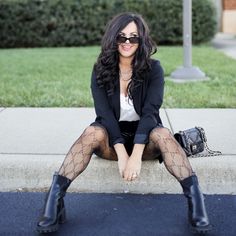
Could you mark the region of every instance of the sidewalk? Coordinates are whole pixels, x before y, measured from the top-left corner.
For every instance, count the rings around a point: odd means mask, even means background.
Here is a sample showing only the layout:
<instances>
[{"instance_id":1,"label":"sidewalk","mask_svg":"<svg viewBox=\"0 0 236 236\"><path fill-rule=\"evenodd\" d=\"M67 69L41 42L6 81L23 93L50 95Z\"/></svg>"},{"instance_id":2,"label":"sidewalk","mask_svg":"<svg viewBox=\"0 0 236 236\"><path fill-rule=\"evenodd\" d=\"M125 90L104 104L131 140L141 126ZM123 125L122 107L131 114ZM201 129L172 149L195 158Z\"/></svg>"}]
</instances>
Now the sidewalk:
<instances>
[{"instance_id":1,"label":"sidewalk","mask_svg":"<svg viewBox=\"0 0 236 236\"><path fill-rule=\"evenodd\" d=\"M221 51L230 57L233 57L231 58L236 59L236 35L228 34L218 33L212 41L212 46Z\"/></svg>"},{"instance_id":2,"label":"sidewalk","mask_svg":"<svg viewBox=\"0 0 236 236\"><path fill-rule=\"evenodd\" d=\"M31 190L40 191L48 187L51 182L52 175L60 166L68 149L79 136L84 129L95 119L94 108L0 108L0 183L1 181L0 191ZM192 165L199 178L203 192L210 194L236 194L235 182L236 176L236 128L235 124L236 116L236 109L161 109L161 115L164 125L175 132L196 126L200 126L204 128L207 135L209 148L222 151L223 155L215 157L205 157L190 159ZM70 191L91 192L105 192L120 193L124 192L141 193L181 193L182 191L174 178L166 170L163 163L161 165L156 161L149 161L143 162L141 174L139 180L128 184L121 179L118 172L117 162L104 160L94 157L91 161L87 169L71 184Z\"/></svg>"}]
</instances>

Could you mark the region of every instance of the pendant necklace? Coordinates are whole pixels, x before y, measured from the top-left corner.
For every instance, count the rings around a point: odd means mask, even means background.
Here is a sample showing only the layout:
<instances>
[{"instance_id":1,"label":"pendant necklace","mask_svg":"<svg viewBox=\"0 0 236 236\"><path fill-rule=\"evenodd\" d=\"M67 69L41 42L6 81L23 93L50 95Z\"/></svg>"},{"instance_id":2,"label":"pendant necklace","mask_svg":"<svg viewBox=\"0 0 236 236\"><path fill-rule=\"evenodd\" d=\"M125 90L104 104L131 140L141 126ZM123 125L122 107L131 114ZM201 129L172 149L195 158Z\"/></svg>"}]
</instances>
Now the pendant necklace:
<instances>
[{"instance_id":1,"label":"pendant necklace","mask_svg":"<svg viewBox=\"0 0 236 236\"><path fill-rule=\"evenodd\" d=\"M119 71L120 79L124 81L128 81L131 80L132 73L132 69L131 69L127 71L122 71L121 73L121 70Z\"/></svg>"}]
</instances>

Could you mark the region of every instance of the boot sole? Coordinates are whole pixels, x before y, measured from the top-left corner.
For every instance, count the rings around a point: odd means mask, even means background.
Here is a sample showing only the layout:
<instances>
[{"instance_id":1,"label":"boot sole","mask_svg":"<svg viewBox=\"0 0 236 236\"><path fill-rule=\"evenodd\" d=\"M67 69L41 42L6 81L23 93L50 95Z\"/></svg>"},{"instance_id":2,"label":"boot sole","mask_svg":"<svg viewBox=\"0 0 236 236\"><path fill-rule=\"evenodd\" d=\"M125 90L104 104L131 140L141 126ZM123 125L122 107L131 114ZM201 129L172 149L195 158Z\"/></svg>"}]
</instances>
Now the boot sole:
<instances>
[{"instance_id":1,"label":"boot sole","mask_svg":"<svg viewBox=\"0 0 236 236\"><path fill-rule=\"evenodd\" d=\"M59 226L60 225L54 225L56 226L45 228L37 227L37 229L36 229L38 233L43 234L55 232L58 230Z\"/></svg>"},{"instance_id":2,"label":"boot sole","mask_svg":"<svg viewBox=\"0 0 236 236\"><path fill-rule=\"evenodd\" d=\"M202 235L206 234L212 230L212 226L210 225L203 227L195 227L191 226L191 231L193 234L197 234Z\"/></svg>"},{"instance_id":3,"label":"boot sole","mask_svg":"<svg viewBox=\"0 0 236 236\"><path fill-rule=\"evenodd\" d=\"M41 234L50 233L58 231L59 227L59 225L64 223L67 221L65 220L61 221L59 221L59 223L55 225L50 227L44 228L37 226L37 227L36 231Z\"/></svg>"},{"instance_id":4,"label":"boot sole","mask_svg":"<svg viewBox=\"0 0 236 236\"><path fill-rule=\"evenodd\" d=\"M58 219L58 223L52 226L45 227L45 228L38 226L37 225L36 231L41 234L51 233L54 232L58 231L59 227L59 225L64 223L66 222L65 211L62 211L60 214L59 218Z\"/></svg>"}]
</instances>

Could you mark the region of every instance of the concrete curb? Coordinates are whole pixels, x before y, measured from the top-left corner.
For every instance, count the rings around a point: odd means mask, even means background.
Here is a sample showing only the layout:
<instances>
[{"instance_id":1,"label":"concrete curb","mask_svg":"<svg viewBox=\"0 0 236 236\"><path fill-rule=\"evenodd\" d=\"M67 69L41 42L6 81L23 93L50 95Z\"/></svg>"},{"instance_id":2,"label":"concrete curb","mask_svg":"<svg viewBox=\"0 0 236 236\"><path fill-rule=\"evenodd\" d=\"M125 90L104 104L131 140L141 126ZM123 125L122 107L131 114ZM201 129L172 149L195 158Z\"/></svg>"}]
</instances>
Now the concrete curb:
<instances>
[{"instance_id":1,"label":"concrete curb","mask_svg":"<svg viewBox=\"0 0 236 236\"><path fill-rule=\"evenodd\" d=\"M158 161L144 161L142 165L142 171L139 179L131 183L127 183L120 178L118 171L117 162L113 161L104 160L94 156L87 168L71 185L69 191L76 192L86 192L109 193L125 192L140 193L144 194L149 193L181 193L182 191L177 181L167 171L163 164L160 165ZM64 157L56 155L52 156L44 155L36 155L38 156L28 155L23 156L15 155L0 155L0 167L1 171L0 176L1 184L0 191L43 191L50 186L52 175L60 166ZM190 160L193 167L198 176L203 192L209 194L236 194L235 184L236 174L236 158L231 156L218 156L212 157L191 158Z\"/></svg>"}]
</instances>

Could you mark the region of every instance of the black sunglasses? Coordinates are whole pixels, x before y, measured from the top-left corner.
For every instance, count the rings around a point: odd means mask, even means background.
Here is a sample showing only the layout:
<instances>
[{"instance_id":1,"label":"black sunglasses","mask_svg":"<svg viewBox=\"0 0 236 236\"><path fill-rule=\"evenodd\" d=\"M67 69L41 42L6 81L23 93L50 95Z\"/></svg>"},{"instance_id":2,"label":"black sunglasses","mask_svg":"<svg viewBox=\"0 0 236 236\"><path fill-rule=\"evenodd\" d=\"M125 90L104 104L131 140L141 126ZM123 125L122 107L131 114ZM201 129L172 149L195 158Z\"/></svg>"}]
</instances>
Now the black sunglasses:
<instances>
[{"instance_id":1,"label":"black sunglasses","mask_svg":"<svg viewBox=\"0 0 236 236\"><path fill-rule=\"evenodd\" d=\"M120 35L119 34L117 38L117 42L118 44L125 43L128 39L130 43L133 44L138 44L139 42L139 37L135 36L130 37L128 38L124 36Z\"/></svg>"}]
</instances>

